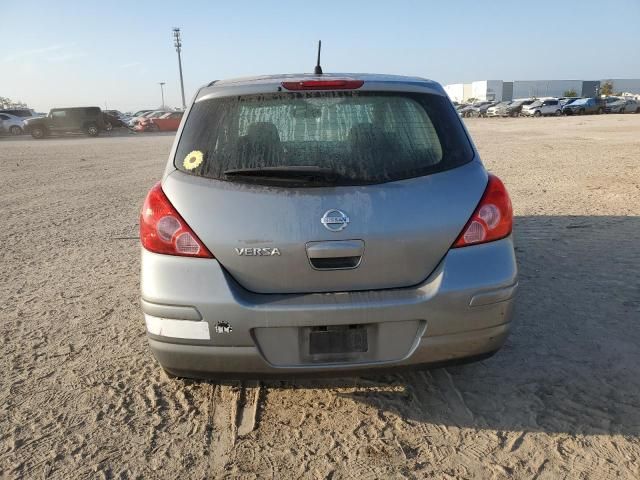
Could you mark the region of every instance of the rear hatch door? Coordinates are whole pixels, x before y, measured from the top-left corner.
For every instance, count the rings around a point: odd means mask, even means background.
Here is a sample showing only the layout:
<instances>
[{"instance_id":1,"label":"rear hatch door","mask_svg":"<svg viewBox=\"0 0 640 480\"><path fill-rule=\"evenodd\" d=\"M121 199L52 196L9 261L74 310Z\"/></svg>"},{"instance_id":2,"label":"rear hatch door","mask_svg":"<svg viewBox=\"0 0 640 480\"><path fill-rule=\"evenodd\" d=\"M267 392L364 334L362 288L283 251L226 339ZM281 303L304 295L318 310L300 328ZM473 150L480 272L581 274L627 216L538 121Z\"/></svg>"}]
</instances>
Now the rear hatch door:
<instances>
[{"instance_id":1,"label":"rear hatch door","mask_svg":"<svg viewBox=\"0 0 640 480\"><path fill-rule=\"evenodd\" d=\"M245 288L259 293L299 293L386 289L415 285L426 279L443 258L473 212L487 184L487 175L479 161L473 161L474 150L446 94L396 91L386 82L383 91L333 91L287 92L275 90L271 93L204 97L192 106L183 128L174 159L175 170L164 179L163 189L177 210L232 277Z\"/></svg>"},{"instance_id":2,"label":"rear hatch door","mask_svg":"<svg viewBox=\"0 0 640 480\"><path fill-rule=\"evenodd\" d=\"M260 293L301 293L385 289L415 285L426 279L446 254L469 218L482 195L487 179L484 169L477 161L465 166L438 174L386 184L352 187L291 189L232 184L195 177L179 172L172 173L164 182L163 189L172 203L216 258L236 281L249 290ZM338 231L329 230L322 220L327 212L335 218L338 210L348 217L347 226ZM338 228L340 223L328 226Z\"/></svg>"}]
</instances>

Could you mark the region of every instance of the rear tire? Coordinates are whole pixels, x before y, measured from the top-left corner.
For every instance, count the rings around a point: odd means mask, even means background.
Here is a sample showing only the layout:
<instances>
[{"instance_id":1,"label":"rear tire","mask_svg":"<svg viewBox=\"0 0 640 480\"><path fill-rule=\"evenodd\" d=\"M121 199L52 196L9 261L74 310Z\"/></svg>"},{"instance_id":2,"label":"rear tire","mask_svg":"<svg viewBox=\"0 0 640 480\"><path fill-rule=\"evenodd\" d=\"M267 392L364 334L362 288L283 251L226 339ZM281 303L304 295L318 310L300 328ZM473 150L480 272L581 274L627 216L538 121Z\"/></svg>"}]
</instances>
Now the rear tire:
<instances>
[{"instance_id":1,"label":"rear tire","mask_svg":"<svg viewBox=\"0 0 640 480\"><path fill-rule=\"evenodd\" d=\"M583 108L579 110L578 113L580 115L584 115L585 113L585 109Z\"/></svg>"},{"instance_id":2,"label":"rear tire","mask_svg":"<svg viewBox=\"0 0 640 480\"><path fill-rule=\"evenodd\" d=\"M561 110L560 111L559 109L555 111L554 115L557 116L561 116L562 113Z\"/></svg>"},{"instance_id":3,"label":"rear tire","mask_svg":"<svg viewBox=\"0 0 640 480\"><path fill-rule=\"evenodd\" d=\"M10 134L14 136L21 135L23 132L22 128L16 125L12 126L11 126L9 130Z\"/></svg>"},{"instance_id":4,"label":"rear tire","mask_svg":"<svg viewBox=\"0 0 640 480\"><path fill-rule=\"evenodd\" d=\"M540 117L542 115L540 111L535 111L534 113L534 117Z\"/></svg>"},{"instance_id":5,"label":"rear tire","mask_svg":"<svg viewBox=\"0 0 640 480\"><path fill-rule=\"evenodd\" d=\"M87 124L86 131L87 135L91 137L95 137L98 136L99 132L97 125L93 124L89 124L88 126Z\"/></svg>"},{"instance_id":6,"label":"rear tire","mask_svg":"<svg viewBox=\"0 0 640 480\"><path fill-rule=\"evenodd\" d=\"M625 113L625 109L623 106L618 112L618 113L623 114Z\"/></svg>"},{"instance_id":7,"label":"rear tire","mask_svg":"<svg viewBox=\"0 0 640 480\"><path fill-rule=\"evenodd\" d=\"M597 109L597 114L602 114L603 112L603 108L601 107Z\"/></svg>"},{"instance_id":8,"label":"rear tire","mask_svg":"<svg viewBox=\"0 0 640 480\"><path fill-rule=\"evenodd\" d=\"M34 139L41 139L45 137L46 135L46 131L41 127L35 127L31 129L31 134Z\"/></svg>"},{"instance_id":9,"label":"rear tire","mask_svg":"<svg viewBox=\"0 0 640 480\"><path fill-rule=\"evenodd\" d=\"M159 132L160 130L160 128L154 123L152 123L148 128L150 132Z\"/></svg>"}]
</instances>

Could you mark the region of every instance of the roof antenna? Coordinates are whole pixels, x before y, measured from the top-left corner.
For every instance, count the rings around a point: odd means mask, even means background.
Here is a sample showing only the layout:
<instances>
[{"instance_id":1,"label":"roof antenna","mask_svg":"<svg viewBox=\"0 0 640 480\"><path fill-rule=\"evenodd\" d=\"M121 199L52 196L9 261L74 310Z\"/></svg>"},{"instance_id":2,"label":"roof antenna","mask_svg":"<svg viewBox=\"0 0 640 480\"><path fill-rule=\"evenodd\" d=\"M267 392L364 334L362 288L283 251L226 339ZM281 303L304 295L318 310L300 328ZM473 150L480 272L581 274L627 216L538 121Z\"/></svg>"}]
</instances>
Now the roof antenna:
<instances>
[{"instance_id":1,"label":"roof antenna","mask_svg":"<svg viewBox=\"0 0 640 480\"><path fill-rule=\"evenodd\" d=\"M319 39L318 44L317 64L314 69L314 74L318 75L322 75L323 73L322 68L320 64L321 46L321 40L320 41Z\"/></svg>"}]
</instances>

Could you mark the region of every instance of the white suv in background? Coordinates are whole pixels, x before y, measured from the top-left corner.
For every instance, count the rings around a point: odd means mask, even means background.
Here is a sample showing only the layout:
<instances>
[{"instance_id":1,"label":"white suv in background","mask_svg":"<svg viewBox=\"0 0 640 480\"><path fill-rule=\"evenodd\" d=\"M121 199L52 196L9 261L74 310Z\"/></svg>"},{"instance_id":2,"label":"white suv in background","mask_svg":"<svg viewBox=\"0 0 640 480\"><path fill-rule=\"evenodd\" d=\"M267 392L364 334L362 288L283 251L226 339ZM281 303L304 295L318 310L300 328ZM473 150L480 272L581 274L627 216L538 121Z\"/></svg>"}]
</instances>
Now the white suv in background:
<instances>
[{"instance_id":1,"label":"white suv in background","mask_svg":"<svg viewBox=\"0 0 640 480\"><path fill-rule=\"evenodd\" d=\"M560 116L562 113L562 106L559 99L555 98L548 98L544 99L539 99L528 105L522 106L521 114L525 116L534 116L536 117L550 115Z\"/></svg>"}]
</instances>

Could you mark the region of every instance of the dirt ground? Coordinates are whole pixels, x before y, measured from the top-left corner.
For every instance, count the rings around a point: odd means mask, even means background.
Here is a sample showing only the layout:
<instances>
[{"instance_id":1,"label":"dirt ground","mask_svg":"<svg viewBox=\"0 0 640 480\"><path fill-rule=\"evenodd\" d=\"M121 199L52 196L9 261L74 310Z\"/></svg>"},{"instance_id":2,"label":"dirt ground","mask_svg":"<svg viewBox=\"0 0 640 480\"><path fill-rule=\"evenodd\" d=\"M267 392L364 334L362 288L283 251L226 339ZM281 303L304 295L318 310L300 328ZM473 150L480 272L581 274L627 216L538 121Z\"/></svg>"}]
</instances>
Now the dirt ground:
<instances>
[{"instance_id":1,"label":"dirt ground","mask_svg":"<svg viewBox=\"0 0 640 480\"><path fill-rule=\"evenodd\" d=\"M532 119L474 119L467 122L487 166L504 180L512 195L516 216L516 239L521 281L514 328L506 345L494 358L468 366L374 377L252 384L176 380L168 378L150 356L138 302L139 247L136 219L146 190L160 177L173 137L126 135L118 138L0 139L0 477L13 478L413 478L472 478L607 479L640 477L640 114Z\"/></svg>"}]
</instances>

